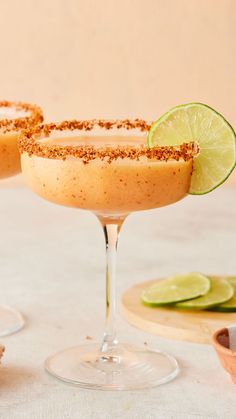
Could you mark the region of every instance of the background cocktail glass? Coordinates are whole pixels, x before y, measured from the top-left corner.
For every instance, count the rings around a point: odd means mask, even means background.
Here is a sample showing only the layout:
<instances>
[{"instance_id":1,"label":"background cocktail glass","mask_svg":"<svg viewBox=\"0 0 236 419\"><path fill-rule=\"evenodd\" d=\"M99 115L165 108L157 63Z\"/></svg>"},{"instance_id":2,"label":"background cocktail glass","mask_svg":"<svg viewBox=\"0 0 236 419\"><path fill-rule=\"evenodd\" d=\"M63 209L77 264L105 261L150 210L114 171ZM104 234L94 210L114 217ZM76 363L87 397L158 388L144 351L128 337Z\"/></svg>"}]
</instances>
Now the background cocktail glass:
<instances>
[{"instance_id":1,"label":"background cocktail glass","mask_svg":"<svg viewBox=\"0 0 236 419\"><path fill-rule=\"evenodd\" d=\"M195 152L193 143L177 147L166 147L149 149L145 146L146 135L149 125L143 121L75 121L44 125L28 132L20 139L22 170L29 186L40 196L55 203L91 211L97 216L104 230L107 262L106 267L106 323L104 336L101 345L91 344L67 349L46 359L46 370L59 379L84 387L103 389L131 389L144 388L164 383L174 378L178 372L178 365L175 359L164 353L120 343L117 338L115 320L116 309L115 288L116 266L116 253L119 231L128 214L134 211L146 210L171 204L185 197L189 189L192 170L192 159Z\"/></svg>"},{"instance_id":2,"label":"background cocktail glass","mask_svg":"<svg viewBox=\"0 0 236 419\"><path fill-rule=\"evenodd\" d=\"M20 156L18 148L18 142L19 136L22 130L34 126L43 120L41 109L37 106L24 103L5 101L0 101L0 181L11 176L17 175L21 171ZM9 335L21 329L24 324L24 320L21 314L13 308L7 305L0 305L0 336L4 336Z\"/></svg>"}]
</instances>

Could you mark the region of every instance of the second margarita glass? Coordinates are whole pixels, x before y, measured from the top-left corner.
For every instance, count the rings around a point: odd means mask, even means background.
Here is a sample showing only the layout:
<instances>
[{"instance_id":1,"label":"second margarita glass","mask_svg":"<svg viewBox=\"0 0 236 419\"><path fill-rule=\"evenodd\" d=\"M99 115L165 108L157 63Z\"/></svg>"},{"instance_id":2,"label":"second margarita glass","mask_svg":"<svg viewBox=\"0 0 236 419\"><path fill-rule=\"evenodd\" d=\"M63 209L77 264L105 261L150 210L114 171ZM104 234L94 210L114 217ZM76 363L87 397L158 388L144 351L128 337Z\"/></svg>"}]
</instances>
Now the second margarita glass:
<instances>
[{"instance_id":1,"label":"second margarita glass","mask_svg":"<svg viewBox=\"0 0 236 419\"><path fill-rule=\"evenodd\" d=\"M34 126L43 121L43 116L42 111L38 106L26 103L6 101L0 101L0 180L2 180L18 174L21 170L20 155L18 148L18 142L19 136L22 130ZM0 336L7 336L21 329L24 324L24 320L21 314L13 308L7 305L0 305Z\"/></svg>"},{"instance_id":2,"label":"second margarita glass","mask_svg":"<svg viewBox=\"0 0 236 419\"><path fill-rule=\"evenodd\" d=\"M146 388L167 382L178 374L178 365L175 359L167 354L118 342L115 323L116 311L115 285L116 275L116 252L119 232L126 217L134 211L147 210L175 203L187 195L191 180L193 157L197 152L195 144L189 143L174 147L155 147L151 149L146 146L146 135L151 125L141 120L106 121L102 120L92 120L90 121L67 121L56 124L48 124L26 131L20 140L22 170L29 186L40 196L55 203L91 211L97 216L104 230L107 262L106 267L106 323L104 336L100 345L92 344L66 349L48 358L46 362L46 370L59 379L87 388L118 390Z\"/></svg>"}]
</instances>

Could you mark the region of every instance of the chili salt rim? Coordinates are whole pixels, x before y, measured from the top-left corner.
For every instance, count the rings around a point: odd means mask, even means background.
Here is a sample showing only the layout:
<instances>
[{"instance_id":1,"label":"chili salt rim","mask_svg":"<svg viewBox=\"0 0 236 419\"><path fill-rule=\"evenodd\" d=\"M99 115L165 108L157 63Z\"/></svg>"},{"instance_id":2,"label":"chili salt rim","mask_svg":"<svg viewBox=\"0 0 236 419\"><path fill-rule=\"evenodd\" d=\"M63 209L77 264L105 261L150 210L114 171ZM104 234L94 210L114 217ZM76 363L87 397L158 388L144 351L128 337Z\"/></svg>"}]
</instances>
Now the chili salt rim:
<instances>
[{"instance_id":1,"label":"chili salt rim","mask_svg":"<svg viewBox=\"0 0 236 419\"><path fill-rule=\"evenodd\" d=\"M19 118L11 119L11 117L7 117L0 120L0 129L4 129L4 132L12 131L16 131L29 128L31 126L41 123L43 120L43 113L40 107L36 105L23 102L17 102L2 100L0 103L0 107L12 108L18 111L25 111L31 113L27 116L24 116Z\"/></svg>"},{"instance_id":2,"label":"chili salt rim","mask_svg":"<svg viewBox=\"0 0 236 419\"><path fill-rule=\"evenodd\" d=\"M19 142L19 149L21 153L26 153L30 156L34 155L40 157L52 159L60 159L64 160L69 156L82 159L83 162L86 163L97 158L102 160L106 159L110 162L119 158L123 159L128 158L134 160L144 156L149 159L166 160L176 160L183 159L187 161L193 158L199 151L197 144L192 141L176 146L158 146L150 148L146 146L126 146L120 145L114 147L106 146L97 147L90 145L73 146L53 145L37 141L42 138L42 134L45 138L49 137L52 131L70 131L79 130L90 131L95 127L97 127L109 130L115 127L118 129L138 129L142 132L149 131L151 124L141 119L129 120L101 120L95 119L93 120L78 120L64 121L60 123L56 123L42 124L25 130L20 137Z\"/></svg>"}]
</instances>

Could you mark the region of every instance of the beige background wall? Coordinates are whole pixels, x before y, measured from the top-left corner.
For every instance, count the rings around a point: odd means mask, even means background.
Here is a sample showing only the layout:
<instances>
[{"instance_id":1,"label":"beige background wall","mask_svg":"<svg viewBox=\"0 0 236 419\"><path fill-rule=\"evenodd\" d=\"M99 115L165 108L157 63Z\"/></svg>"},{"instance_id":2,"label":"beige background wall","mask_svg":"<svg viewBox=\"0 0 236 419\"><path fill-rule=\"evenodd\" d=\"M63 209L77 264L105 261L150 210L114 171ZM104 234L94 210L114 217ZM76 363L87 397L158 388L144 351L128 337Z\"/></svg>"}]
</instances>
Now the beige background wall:
<instances>
[{"instance_id":1,"label":"beige background wall","mask_svg":"<svg viewBox=\"0 0 236 419\"><path fill-rule=\"evenodd\" d=\"M45 109L47 119L98 117L142 117L153 119L173 105L188 101L203 101L217 108L229 118L232 123L236 123L236 86L235 82L236 64L236 0L39 0L0 0L0 96L4 98L37 102Z\"/></svg>"}]
</instances>

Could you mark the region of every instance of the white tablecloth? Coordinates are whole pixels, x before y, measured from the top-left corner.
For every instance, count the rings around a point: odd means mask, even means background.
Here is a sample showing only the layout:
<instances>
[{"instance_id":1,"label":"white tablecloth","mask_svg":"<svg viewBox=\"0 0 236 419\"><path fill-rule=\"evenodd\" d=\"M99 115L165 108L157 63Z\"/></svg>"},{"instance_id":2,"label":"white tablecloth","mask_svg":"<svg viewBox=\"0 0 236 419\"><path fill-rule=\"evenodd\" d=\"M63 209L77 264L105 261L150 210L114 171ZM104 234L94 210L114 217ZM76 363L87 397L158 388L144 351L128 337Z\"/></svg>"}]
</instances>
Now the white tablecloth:
<instances>
[{"instance_id":1,"label":"white tablecloth","mask_svg":"<svg viewBox=\"0 0 236 419\"><path fill-rule=\"evenodd\" d=\"M59 349L85 342L87 334L95 340L100 338L103 330L104 308L104 247L102 230L94 216L87 212L56 206L40 199L24 187L0 188L0 271L1 287L0 302L7 303L21 310L27 321L26 327L18 333L2 339L7 348L0 371L0 419L7 419L157 419L207 418L236 419L236 387L221 367L211 346L169 340L146 334L119 320L120 337L124 340L140 343L147 341L149 345L166 351L176 356L181 364L182 371L180 376L170 383L150 390L127 392L107 392L83 390L58 381L44 371L43 362L46 357ZM201 271L207 273L236 274L236 189L228 187L219 189L213 193L202 197L190 197L175 205L154 211L131 215L126 221L120 238L118 272L118 290L119 294L134 283L183 271Z\"/></svg>"}]
</instances>

